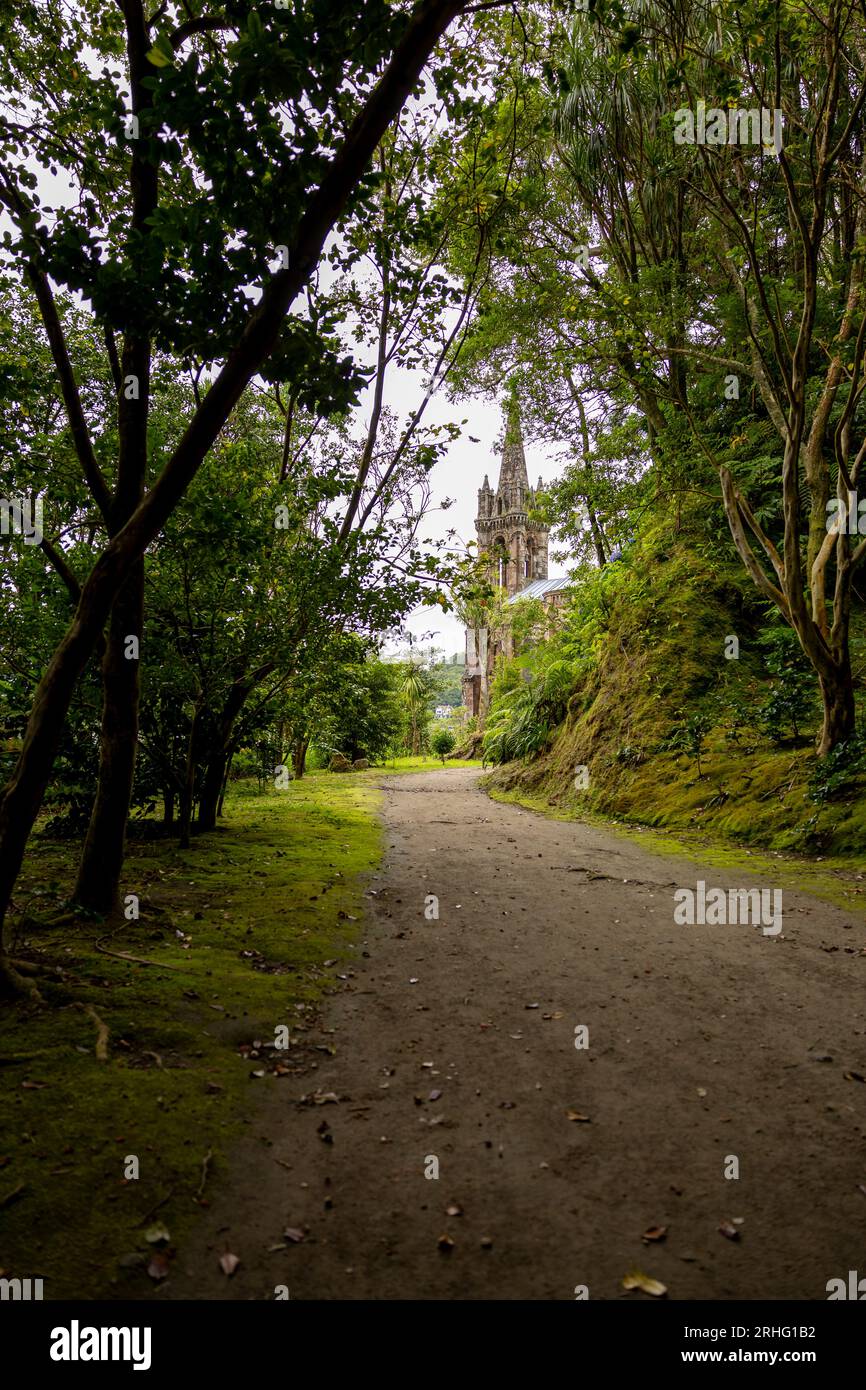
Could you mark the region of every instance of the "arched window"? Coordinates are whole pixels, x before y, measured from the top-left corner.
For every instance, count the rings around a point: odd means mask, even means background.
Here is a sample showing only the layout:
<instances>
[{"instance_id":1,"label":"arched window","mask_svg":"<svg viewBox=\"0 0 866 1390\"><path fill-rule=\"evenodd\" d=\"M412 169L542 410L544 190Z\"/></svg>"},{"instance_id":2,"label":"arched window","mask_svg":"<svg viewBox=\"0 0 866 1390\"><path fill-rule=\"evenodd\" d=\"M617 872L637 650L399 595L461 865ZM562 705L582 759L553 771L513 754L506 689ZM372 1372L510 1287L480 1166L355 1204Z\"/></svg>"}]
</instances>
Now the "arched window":
<instances>
[{"instance_id":1,"label":"arched window","mask_svg":"<svg viewBox=\"0 0 866 1390\"><path fill-rule=\"evenodd\" d=\"M503 537L496 537L493 543L493 552L494 562L493 569L496 583L501 587L507 587L507 569L508 557Z\"/></svg>"}]
</instances>

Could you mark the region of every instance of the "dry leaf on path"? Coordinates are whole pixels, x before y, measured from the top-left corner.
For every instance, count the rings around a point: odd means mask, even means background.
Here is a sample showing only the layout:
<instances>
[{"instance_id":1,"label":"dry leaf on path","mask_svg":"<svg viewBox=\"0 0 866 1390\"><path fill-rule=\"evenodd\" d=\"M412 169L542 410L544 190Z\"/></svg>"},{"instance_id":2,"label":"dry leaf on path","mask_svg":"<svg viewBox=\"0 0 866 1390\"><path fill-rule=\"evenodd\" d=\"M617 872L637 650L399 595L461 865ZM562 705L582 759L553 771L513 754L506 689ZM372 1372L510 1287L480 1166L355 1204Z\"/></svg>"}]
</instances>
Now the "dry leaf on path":
<instances>
[{"instance_id":1,"label":"dry leaf on path","mask_svg":"<svg viewBox=\"0 0 866 1390\"><path fill-rule=\"evenodd\" d=\"M229 1277L233 1275L240 1263L240 1258L229 1251L220 1256L219 1261L220 1266L224 1274Z\"/></svg>"},{"instance_id":2,"label":"dry leaf on path","mask_svg":"<svg viewBox=\"0 0 866 1390\"><path fill-rule=\"evenodd\" d=\"M667 1226L652 1226L643 1233L642 1238L643 1242L658 1242L664 1240L667 1234Z\"/></svg>"},{"instance_id":3,"label":"dry leaf on path","mask_svg":"<svg viewBox=\"0 0 866 1390\"><path fill-rule=\"evenodd\" d=\"M573 1109L570 1109L565 1112L567 1119L573 1122L588 1123L592 1121L589 1116Z\"/></svg>"},{"instance_id":4,"label":"dry leaf on path","mask_svg":"<svg viewBox=\"0 0 866 1390\"><path fill-rule=\"evenodd\" d=\"M667 1293L667 1287L659 1281L638 1270L633 1270L626 1274L622 1281L622 1287L629 1291L638 1289L655 1297L661 1297Z\"/></svg>"},{"instance_id":5,"label":"dry leaf on path","mask_svg":"<svg viewBox=\"0 0 866 1390\"><path fill-rule=\"evenodd\" d=\"M147 1273L153 1280L157 1281L166 1277L169 1272L169 1261L166 1255L159 1253L155 1253L152 1257L147 1267Z\"/></svg>"}]
</instances>

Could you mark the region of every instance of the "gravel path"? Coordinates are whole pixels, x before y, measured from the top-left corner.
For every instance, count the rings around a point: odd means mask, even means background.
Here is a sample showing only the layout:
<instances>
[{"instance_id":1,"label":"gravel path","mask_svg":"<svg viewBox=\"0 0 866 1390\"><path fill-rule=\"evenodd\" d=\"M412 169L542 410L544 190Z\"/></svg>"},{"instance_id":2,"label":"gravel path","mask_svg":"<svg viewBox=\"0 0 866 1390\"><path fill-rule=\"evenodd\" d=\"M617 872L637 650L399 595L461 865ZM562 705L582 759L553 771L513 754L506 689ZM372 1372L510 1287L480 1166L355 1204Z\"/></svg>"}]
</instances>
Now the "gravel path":
<instances>
[{"instance_id":1,"label":"gravel path","mask_svg":"<svg viewBox=\"0 0 866 1390\"><path fill-rule=\"evenodd\" d=\"M753 925L675 926L673 893L698 881L727 888L773 884L646 852L627 839L489 801L471 769L385 779L386 860L371 886L369 923L348 980L324 1005L319 1040L336 1046L306 1077L273 1080L259 1119L236 1151L232 1178L213 1185L214 1199L160 1297L269 1298L284 1284L292 1299L573 1299L579 1285L594 1299L645 1298L622 1290L622 1276L635 1268L664 1283L671 1299L826 1298L826 1281L866 1267L866 923L804 894L784 892L782 932L768 937ZM243 1261L230 1281L219 1269L218 1255L227 1248ZM297 1105L312 1091L336 1094L340 1103ZM438 896L438 921L424 917L427 895ZM283 1241L287 1226L305 1234L300 1244ZM667 1228L661 1240L641 1239L652 1228Z\"/></svg>"}]
</instances>

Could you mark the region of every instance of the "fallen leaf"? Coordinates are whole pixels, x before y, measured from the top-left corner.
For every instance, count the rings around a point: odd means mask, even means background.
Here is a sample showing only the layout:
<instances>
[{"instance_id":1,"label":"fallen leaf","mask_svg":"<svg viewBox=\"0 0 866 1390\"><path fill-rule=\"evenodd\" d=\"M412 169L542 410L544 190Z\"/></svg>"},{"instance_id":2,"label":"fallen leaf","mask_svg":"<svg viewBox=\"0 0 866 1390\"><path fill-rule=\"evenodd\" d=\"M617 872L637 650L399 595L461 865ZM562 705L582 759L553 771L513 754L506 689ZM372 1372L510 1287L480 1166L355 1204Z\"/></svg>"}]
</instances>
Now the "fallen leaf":
<instances>
[{"instance_id":1,"label":"fallen leaf","mask_svg":"<svg viewBox=\"0 0 866 1390\"><path fill-rule=\"evenodd\" d=\"M463 1215L463 1209L458 1203L451 1203L446 1208L446 1214L451 1217L455 1217Z\"/></svg>"},{"instance_id":2,"label":"fallen leaf","mask_svg":"<svg viewBox=\"0 0 866 1390\"><path fill-rule=\"evenodd\" d=\"M658 1242L664 1240L667 1234L667 1226L654 1226L647 1229L642 1236L642 1240L646 1242Z\"/></svg>"},{"instance_id":3,"label":"fallen leaf","mask_svg":"<svg viewBox=\"0 0 866 1390\"><path fill-rule=\"evenodd\" d=\"M622 1281L622 1287L629 1291L638 1289L655 1297L661 1297L667 1293L667 1287L659 1281L638 1270L633 1270L626 1274Z\"/></svg>"},{"instance_id":4,"label":"fallen leaf","mask_svg":"<svg viewBox=\"0 0 866 1390\"><path fill-rule=\"evenodd\" d=\"M863 1083L866 1079L863 1075L858 1072L852 1071L847 1071L843 1073L843 1079L857 1081Z\"/></svg>"},{"instance_id":5,"label":"fallen leaf","mask_svg":"<svg viewBox=\"0 0 866 1390\"><path fill-rule=\"evenodd\" d=\"M719 1224L718 1230L722 1235L731 1240L739 1240L740 1233L736 1226L731 1221L724 1221Z\"/></svg>"},{"instance_id":6,"label":"fallen leaf","mask_svg":"<svg viewBox=\"0 0 866 1390\"><path fill-rule=\"evenodd\" d=\"M231 1253L227 1252L220 1256L219 1261L220 1266L224 1274L229 1277L233 1275L240 1263L240 1258Z\"/></svg>"},{"instance_id":7,"label":"fallen leaf","mask_svg":"<svg viewBox=\"0 0 866 1390\"><path fill-rule=\"evenodd\" d=\"M529 1003L524 1005L525 1009L532 1010L540 1008L538 1003Z\"/></svg>"},{"instance_id":8,"label":"fallen leaf","mask_svg":"<svg viewBox=\"0 0 866 1390\"><path fill-rule=\"evenodd\" d=\"M433 1089L429 1094L428 1100L432 1101L436 1101L441 1097L442 1093L440 1089Z\"/></svg>"},{"instance_id":9,"label":"fallen leaf","mask_svg":"<svg viewBox=\"0 0 866 1390\"><path fill-rule=\"evenodd\" d=\"M166 1255L161 1253L156 1253L152 1257L147 1267L147 1273L153 1280L157 1281L166 1277L169 1272L169 1261Z\"/></svg>"},{"instance_id":10,"label":"fallen leaf","mask_svg":"<svg viewBox=\"0 0 866 1390\"><path fill-rule=\"evenodd\" d=\"M441 1253L449 1253L454 1247L455 1243L449 1235L443 1234L438 1238L437 1245Z\"/></svg>"},{"instance_id":11,"label":"fallen leaf","mask_svg":"<svg viewBox=\"0 0 866 1390\"><path fill-rule=\"evenodd\" d=\"M283 1233L284 1238L292 1243L302 1243L305 1239L305 1232L298 1228L286 1228Z\"/></svg>"},{"instance_id":12,"label":"fallen leaf","mask_svg":"<svg viewBox=\"0 0 866 1390\"><path fill-rule=\"evenodd\" d=\"M493 1245L493 1242L491 1238L487 1236L482 1237L480 1242L481 1248L486 1249L491 1249Z\"/></svg>"},{"instance_id":13,"label":"fallen leaf","mask_svg":"<svg viewBox=\"0 0 866 1390\"><path fill-rule=\"evenodd\" d=\"M144 1233L144 1237L147 1242L151 1244L167 1243L170 1239L170 1234L168 1230L164 1225L157 1223L149 1227Z\"/></svg>"},{"instance_id":14,"label":"fallen leaf","mask_svg":"<svg viewBox=\"0 0 866 1390\"><path fill-rule=\"evenodd\" d=\"M703 1098L707 1096L707 1090L702 1087L698 1087L697 1092L698 1096Z\"/></svg>"},{"instance_id":15,"label":"fallen leaf","mask_svg":"<svg viewBox=\"0 0 866 1390\"><path fill-rule=\"evenodd\" d=\"M570 1109L565 1112L567 1119L573 1122L589 1123L591 1120L589 1116L572 1109Z\"/></svg>"}]
</instances>

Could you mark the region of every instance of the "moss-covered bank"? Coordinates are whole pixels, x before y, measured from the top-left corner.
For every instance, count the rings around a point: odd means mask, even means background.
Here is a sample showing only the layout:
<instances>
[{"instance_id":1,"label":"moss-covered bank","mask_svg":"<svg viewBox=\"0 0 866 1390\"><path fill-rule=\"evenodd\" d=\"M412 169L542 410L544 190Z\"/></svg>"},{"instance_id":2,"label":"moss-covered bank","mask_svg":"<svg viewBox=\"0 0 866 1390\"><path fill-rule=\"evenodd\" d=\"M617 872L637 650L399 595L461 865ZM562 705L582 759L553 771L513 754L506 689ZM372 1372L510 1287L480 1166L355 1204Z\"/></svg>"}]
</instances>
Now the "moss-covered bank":
<instances>
[{"instance_id":1,"label":"moss-covered bank","mask_svg":"<svg viewBox=\"0 0 866 1390\"><path fill-rule=\"evenodd\" d=\"M696 517L681 516L679 526L668 516L647 523L623 561L587 576L578 586L562 633L512 662L497 684L501 709L521 679L556 657L569 663L575 677L565 719L538 757L506 764L493 773L492 787L568 815L592 813L668 830L696 829L737 844L809 855L866 856L866 723L854 743L820 765L813 752L814 733L820 722L815 681L791 633L760 599L726 544L701 532ZM859 599L852 615L852 657L858 706L866 706L866 612Z\"/></svg>"}]
</instances>

